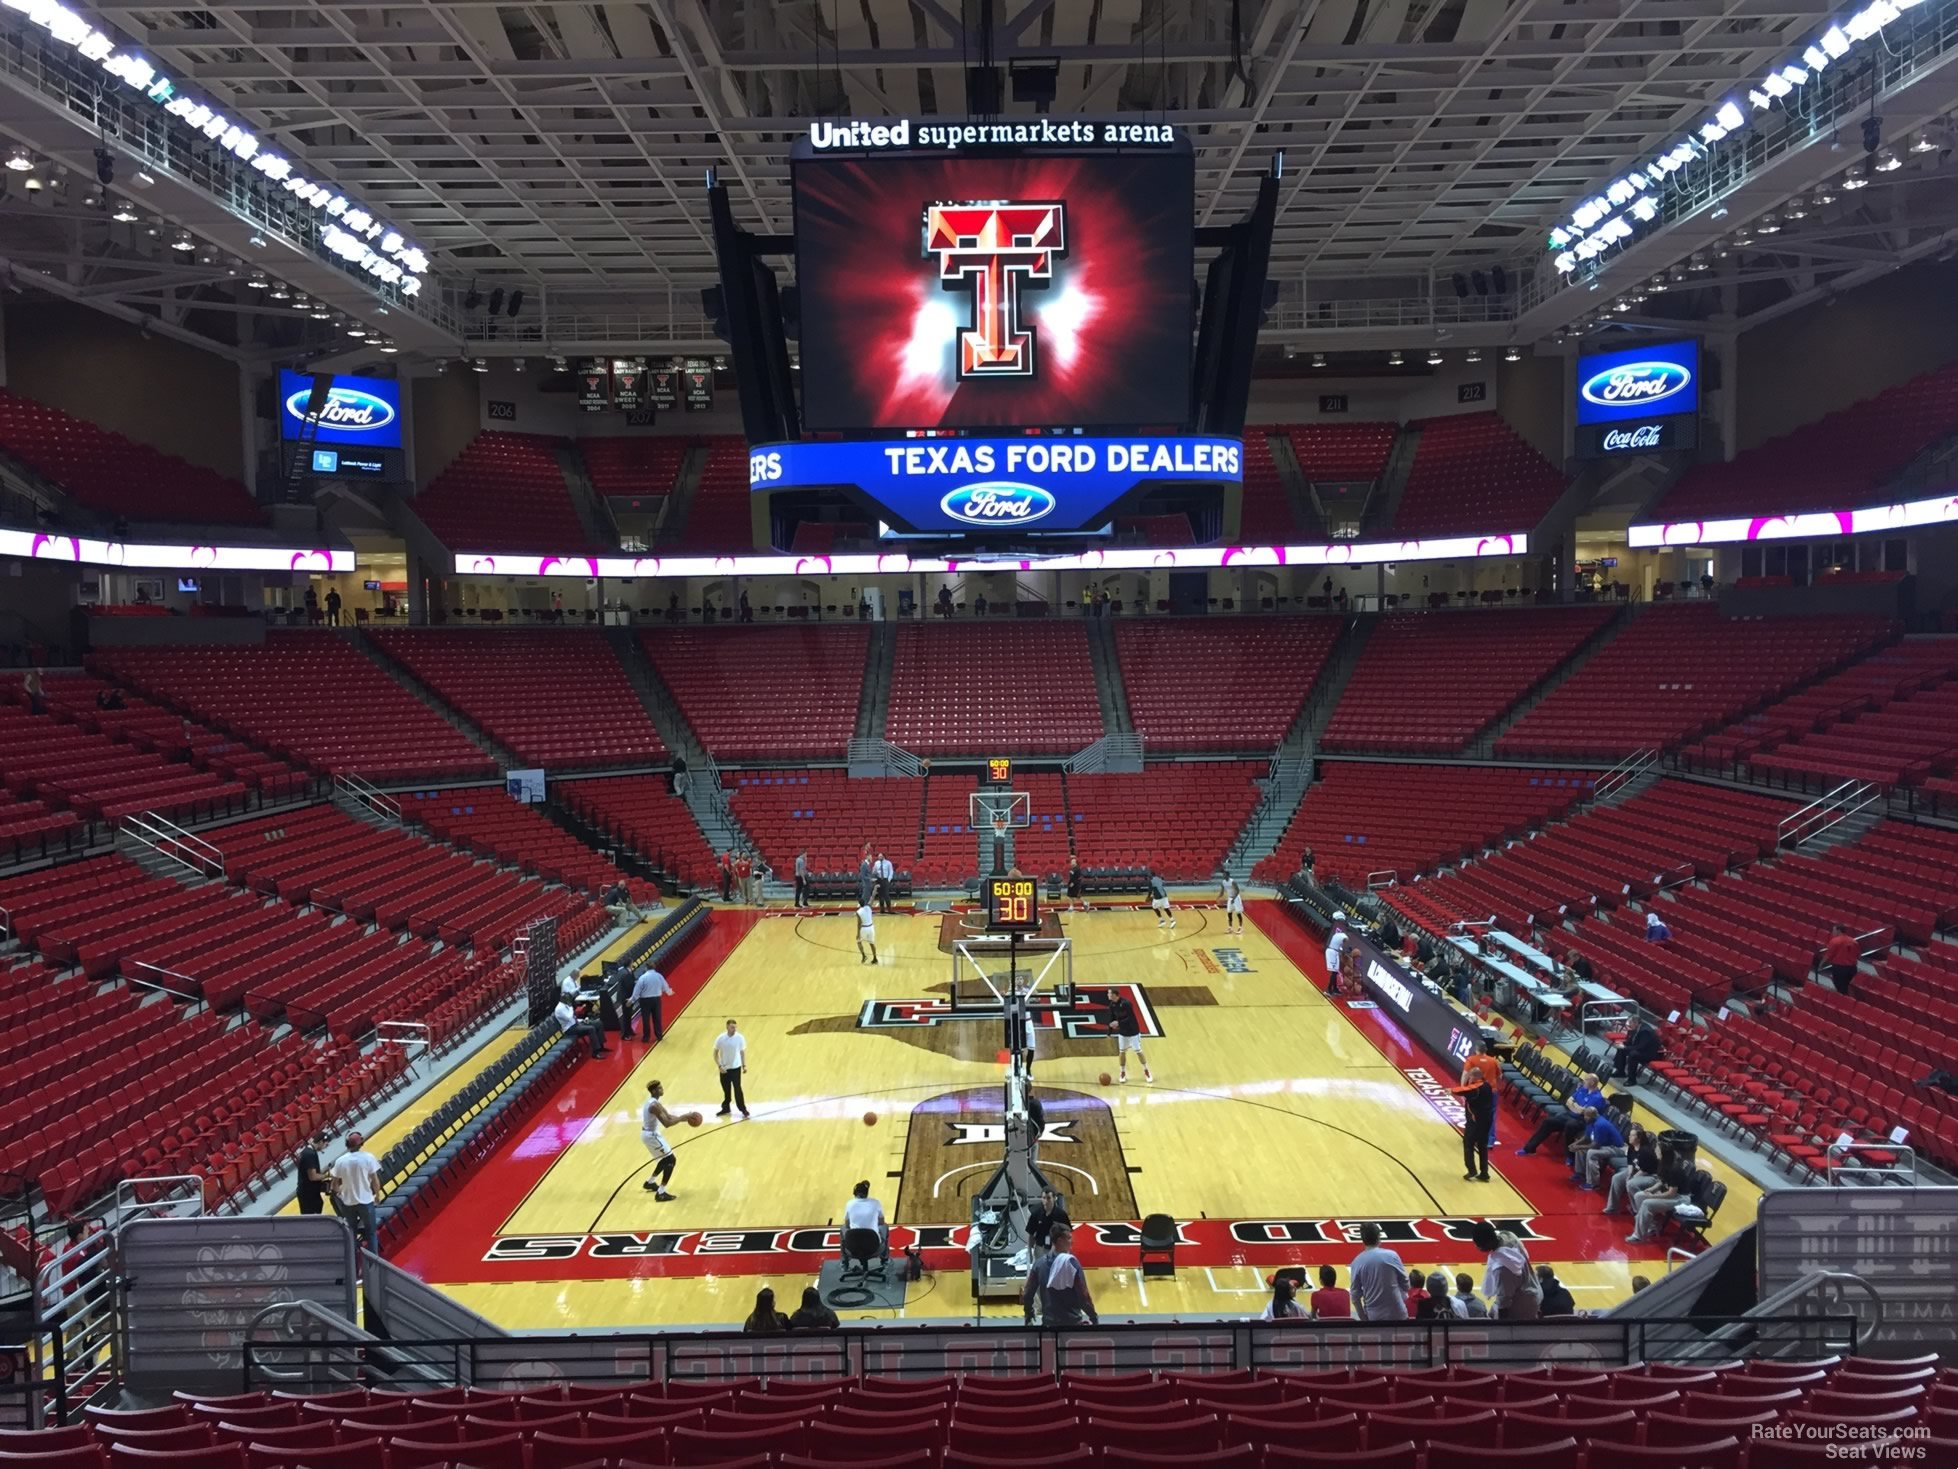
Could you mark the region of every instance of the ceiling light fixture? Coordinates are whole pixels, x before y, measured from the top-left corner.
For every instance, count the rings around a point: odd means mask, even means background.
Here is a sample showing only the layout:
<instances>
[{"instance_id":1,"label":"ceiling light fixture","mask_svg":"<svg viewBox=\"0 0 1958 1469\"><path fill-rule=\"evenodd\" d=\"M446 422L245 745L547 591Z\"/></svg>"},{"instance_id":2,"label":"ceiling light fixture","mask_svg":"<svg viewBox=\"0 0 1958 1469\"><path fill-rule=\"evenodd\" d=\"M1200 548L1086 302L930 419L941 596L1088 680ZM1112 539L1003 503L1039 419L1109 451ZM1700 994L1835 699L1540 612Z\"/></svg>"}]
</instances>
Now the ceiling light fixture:
<instances>
[{"instance_id":1,"label":"ceiling light fixture","mask_svg":"<svg viewBox=\"0 0 1958 1469\"><path fill-rule=\"evenodd\" d=\"M1471 364L1481 363L1482 359L1482 352L1477 348L1470 348L1466 355L1466 361Z\"/></svg>"},{"instance_id":2,"label":"ceiling light fixture","mask_svg":"<svg viewBox=\"0 0 1958 1469\"><path fill-rule=\"evenodd\" d=\"M486 359L478 357L473 360L472 366L473 370L480 374L486 374L489 370Z\"/></svg>"},{"instance_id":3,"label":"ceiling light fixture","mask_svg":"<svg viewBox=\"0 0 1958 1469\"><path fill-rule=\"evenodd\" d=\"M1846 191L1854 192L1867 187L1869 180L1866 172L1859 168L1853 168L1844 175L1841 186Z\"/></svg>"},{"instance_id":4,"label":"ceiling light fixture","mask_svg":"<svg viewBox=\"0 0 1958 1469\"><path fill-rule=\"evenodd\" d=\"M1799 194L1792 197L1785 206L1786 217L1791 220L1799 220L1805 218L1809 211L1809 205L1807 199Z\"/></svg>"},{"instance_id":5,"label":"ceiling light fixture","mask_svg":"<svg viewBox=\"0 0 1958 1469\"><path fill-rule=\"evenodd\" d=\"M113 221L126 224L137 222L140 217L137 211L125 201L119 203L110 216Z\"/></svg>"},{"instance_id":6,"label":"ceiling light fixture","mask_svg":"<svg viewBox=\"0 0 1958 1469\"><path fill-rule=\"evenodd\" d=\"M1403 366L1404 358L1401 350L1391 350L1388 355L1388 365L1395 367Z\"/></svg>"},{"instance_id":7,"label":"ceiling light fixture","mask_svg":"<svg viewBox=\"0 0 1958 1469\"><path fill-rule=\"evenodd\" d=\"M291 299L292 293L283 281L273 281L269 295L271 300L286 301Z\"/></svg>"},{"instance_id":8,"label":"ceiling light fixture","mask_svg":"<svg viewBox=\"0 0 1958 1469\"><path fill-rule=\"evenodd\" d=\"M1775 214L1771 212L1762 215L1756 223L1755 230L1759 235L1771 235L1779 232L1781 228L1780 218Z\"/></svg>"},{"instance_id":9,"label":"ceiling light fixture","mask_svg":"<svg viewBox=\"0 0 1958 1469\"><path fill-rule=\"evenodd\" d=\"M1919 131L1909 148L1912 153L1919 154L1934 152L1938 150L1938 144L1932 140L1928 132Z\"/></svg>"},{"instance_id":10,"label":"ceiling light fixture","mask_svg":"<svg viewBox=\"0 0 1958 1469\"><path fill-rule=\"evenodd\" d=\"M323 303L315 302L310 313L312 319L316 321L327 321L331 319L333 314Z\"/></svg>"},{"instance_id":11,"label":"ceiling light fixture","mask_svg":"<svg viewBox=\"0 0 1958 1469\"><path fill-rule=\"evenodd\" d=\"M1523 358L1520 349L1514 346L1510 346L1503 352L1503 361L1511 363L1519 362Z\"/></svg>"},{"instance_id":12,"label":"ceiling light fixture","mask_svg":"<svg viewBox=\"0 0 1958 1469\"><path fill-rule=\"evenodd\" d=\"M1902 167L1902 161L1894 150L1886 147L1876 155L1873 166L1876 171L1886 173L1895 171Z\"/></svg>"},{"instance_id":13,"label":"ceiling light fixture","mask_svg":"<svg viewBox=\"0 0 1958 1469\"><path fill-rule=\"evenodd\" d=\"M1443 355L1439 349L1430 349L1425 359L1428 366L1440 366L1443 362Z\"/></svg>"},{"instance_id":14,"label":"ceiling light fixture","mask_svg":"<svg viewBox=\"0 0 1958 1469\"><path fill-rule=\"evenodd\" d=\"M346 328L346 335L352 338L359 339L365 338L368 334L368 328L360 322L351 322Z\"/></svg>"},{"instance_id":15,"label":"ceiling light fixture","mask_svg":"<svg viewBox=\"0 0 1958 1469\"><path fill-rule=\"evenodd\" d=\"M384 354L393 355L397 353L399 349L392 341L383 339L378 344L378 350Z\"/></svg>"},{"instance_id":16,"label":"ceiling light fixture","mask_svg":"<svg viewBox=\"0 0 1958 1469\"><path fill-rule=\"evenodd\" d=\"M247 286L252 289L259 290L268 289L270 282L264 270L254 270L247 281Z\"/></svg>"},{"instance_id":17,"label":"ceiling light fixture","mask_svg":"<svg viewBox=\"0 0 1958 1469\"><path fill-rule=\"evenodd\" d=\"M16 172L28 172L34 167L34 161L29 151L23 146L15 145L9 152L4 165L8 170Z\"/></svg>"},{"instance_id":18,"label":"ceiling light fixture","mask_svg":"<svg viewBox=\"0 0 1958 1469\"><path fill-rule=\"evenodd\" d=\"M38 172L29 172L23 180L24 189L29 192L41 192L45 187L45 183Z\"/></svg>"},{"instance_id":19,"label":"ceiling light fixture","mask_svg":"<svg viewBox=\"0 0 1958 1469\"><path fill-rule=\"evenodd\" d=\"M525 360L520 356L513 360L512 366L515 373L522 374L525 370Z\"/></svg>"},{"instance_id":20,"label":"ceiling light fixture","mask_svg":"<svg viewBox=\"0 0 1958 1469\"><path fill-rule=\"evenodd\" d=\"M1327 365L1327 358L1325 354L1321 352L1313 352L1311 360L1311 366L1316 369L1324 369Z\"/></svg>"}]
</instances>

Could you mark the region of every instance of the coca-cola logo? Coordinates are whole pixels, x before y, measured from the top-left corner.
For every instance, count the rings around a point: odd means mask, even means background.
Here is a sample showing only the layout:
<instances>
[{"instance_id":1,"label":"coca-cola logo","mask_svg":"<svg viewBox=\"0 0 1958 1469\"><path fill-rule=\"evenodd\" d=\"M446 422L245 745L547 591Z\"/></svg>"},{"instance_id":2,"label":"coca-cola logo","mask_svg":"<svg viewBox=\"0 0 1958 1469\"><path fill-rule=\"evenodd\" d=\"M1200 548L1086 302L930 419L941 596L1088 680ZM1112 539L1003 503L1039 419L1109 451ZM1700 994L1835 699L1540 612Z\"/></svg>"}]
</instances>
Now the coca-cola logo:
<instances>
[{"instance_id":1,"label":"coca-cola logo","mask_svg":"<svg viewBox=\"0 0 1958 1469\"><path fill-rule=\"evenodd\" d=\"M1662 431L1660 425L1649 424L1626 430L1611 429L1603 435L1602 448L1607 452L1647 449L1659 449L1662 445Z\"/></svg>"}]
</instances>

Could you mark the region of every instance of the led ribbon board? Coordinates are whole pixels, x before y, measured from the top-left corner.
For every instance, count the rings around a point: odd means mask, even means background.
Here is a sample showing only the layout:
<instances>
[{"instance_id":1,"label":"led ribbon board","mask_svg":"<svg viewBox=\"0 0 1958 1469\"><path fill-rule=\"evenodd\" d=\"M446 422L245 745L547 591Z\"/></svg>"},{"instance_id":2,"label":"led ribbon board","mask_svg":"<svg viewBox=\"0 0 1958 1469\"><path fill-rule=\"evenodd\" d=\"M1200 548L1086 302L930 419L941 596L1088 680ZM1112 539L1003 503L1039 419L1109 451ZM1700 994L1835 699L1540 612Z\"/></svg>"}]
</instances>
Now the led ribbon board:
<instances>
[{"instance_id":1,"label":"led ribbon board","mask_svg":"<svg viewBox=\"0 0 1958 1469\"><path fill-rule=\"evenodd\" d=\"M181 88L154 63L124 47L77 12L52 0L0 0L0 7L23 15L55 42L64 45L154 105L163 114L178 121L327 217L319 238L328 252L410 297L419 293L428 265L426 254L392 226L332 186L300 176L291 161L267 147L251 128Z\"/></svg>"},{"instance_id":2,"label":"led ribbon board","mask_svg":"<svg viewBox=\"0 0 1958 1469\"><path fill-rule=\"evenodd\" d=\"M1311 545L1092 550L1078 553L1019 557L991 556L917 557L897 552L798 556L760 553L742 555L605 557L466 551L454 555L456 574L619 579L713 576L864 576L886 574L1050 570L1188 570L1239 567L1329 566L1522 556L1530 551L1528 534L1516 532L1400 542L1337 542Z\"/></svg>"},{"instance_id":3,"label":"led ribbon board","mask_svg":"<svg viewBox=\"0 0 1958 1469\"><path fill-rule=\"evenodd\" d=\"M284 572L349 572L355 568L355 554L347 549L250 546L183 545L127 543L0 528L0 557L139 570L195 571L202 570Z\"/></svg>"},{"instance_id":4,"label":"led ribbon board","mask_svg":"<svg viewBox=\"0 0 1958 1469\"><path fill-rule=\"evenodd\" d=\"M1660 548L1672 546L1697 546L1791 539L1822 539L1882 532L1895 533L1929 526L1958 523L1958 496L1950 496L1851 510L1792 512L1758 517L1632 525L1628 531L1628 544L1633 548Z\"/></svg>"},{"instance_id":5,"label":"led ribbon board","mask_svg":"<svg viewBox=\"0 0 1958 1469\"><path fill-rule=\"evenodd\" d=\"M993 533L1066 531L1100 527L1115 501L1145 483L1163 481L1242 484L1242 441L1223 437L1179 436L963 438L872 442L808 442L758 446L750 454L750 485L753 492L808 488L855 487L905 529L922 532Z\"/></svg>"}]
</instances>

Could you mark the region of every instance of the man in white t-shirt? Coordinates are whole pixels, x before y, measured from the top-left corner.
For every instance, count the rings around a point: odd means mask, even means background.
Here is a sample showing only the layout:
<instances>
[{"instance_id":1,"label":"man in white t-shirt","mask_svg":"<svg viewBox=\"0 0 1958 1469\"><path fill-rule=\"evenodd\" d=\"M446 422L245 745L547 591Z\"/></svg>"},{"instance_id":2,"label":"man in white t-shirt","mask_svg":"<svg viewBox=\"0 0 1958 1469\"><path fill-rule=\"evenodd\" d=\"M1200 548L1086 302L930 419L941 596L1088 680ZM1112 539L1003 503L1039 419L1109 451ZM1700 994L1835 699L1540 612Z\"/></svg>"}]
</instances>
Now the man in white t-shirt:
<instances>
[{"instance_id":1,"label":"man in white t-shirt","mask_svg":"<svg viewBox=\"0 0 1958 1469\"><path fill-rule=\"evenodd\" d=\"M852 1198L847 1202L843 1214L843 1228L845 1232L856 1229L874 1229L879 1233L882 1245L882 1259L887 1262L889 1257L888 1237L889 1227L880 1201L870 1196L870 1183L865 1179L854 1186Z\"/></svg>"},{"instance_id":2,"label":"man in white t-shirt","mask_svg":"<svg viewBox=\"0 0 1958 1469\"><path fill-rule=\"evenodd\" d=\"M739 1032L735 1019L728 1019L724 1034L716 1037L713 1048L715 1063L719 1073L724 1102L717 1115L721 1117L730 1116L731 1106L738 1106L744 1119L752 1116L744 1099L743 1080L746 1063L746 1040Z\"/></svg>"},{"instance_id":3,"label":"man in white t-shirt","mask_svg":"<svg viewBox=\"0 0 1958 1469\"><path fill-rule=\"evenodd\" d=\"M1340 994L1340 974L1349 939L1344 927L1345 915L1342 910L1333 915L1334 927L1326 942L1324 958L1328 977L1327 995Z\"/></svg>"},{"instance_id":4,"label":"man in white t-shirt","mask_svg":"<svg viewBox=\"0 0 1958 1469\"><path fill-rule=\"evenodd\" d=\"M560 1029L568 1034L582 1033L588 1037L593 1058L604 1057L607 1053L604 1046L602 1027L596 1019L580 1019L570 996L562 997L554 1011L554 1017Z\"/></svg>"},{"instance_id":5,"label":"man in white t-shirt","mask_svg":"<svg viewBox=\"0 0 1958 1469\"><path fill-rule=\"evenodd\" d=\"M653 1161L652 1172L642 1187L654 1193L656 1201L667 1202L676 1197L666 1189L676 1165L675 1154L663 1131L664 1126L679 1125L683 1120L690 1125L699 1125L698 1112L681 1115L672 1114L663 1104L663 1082L654 1079L647 1084L647 1099L641 1106L641 1139Z\"/></svg>"},{"instance_id":6,"label":"man in white t-shirt","mask_svg":"<svg viewBox=\"0 0 1958 1469\"><path fill-rule=\"evenodd\" d=\"M876 891L878 910L888 914L893 911L892 900L892 890L895 874L894 865L885 854L880 852L873 866L873 875L876 881Z\"/></svg>"},{"instance_id":7,"label":"man in white t-shirt","mask_svg":"<svg viewBox=\"0 0 1958 1469\"><path fill-rule=\"evenodd\" d=\"M858 928L857 943L861 963L875 964L879 962L876 949L875 914L869 902L867 898L859 903L855 914Z\"/></svg>"},{"instance_id":8,"label":"man in white t-shirt","mask_svg":"<svg viewBox=\"0 0 1958 1469\"><path fill-rule=\"evenodd\" d=\"M647 1042L663 1038L663 999L672 993L670 982L655 966L648 964L637 977L629 998L637 1013L640 1041ZM647 1033L649 1025L652 1032L650 1038Z\"/></svg>"},{"instance_id":9,"label":"man in white t-shirt","mask_svg":"<svg viewBox=\"0 0 1958 1469\"><path fill-rule=\"evenodd\" d=\"M380 1165L378 1159L365 1149L362 1134L353 1131L346 1140L348 1150L329 1169L333 1182L335 1208L353 1229L363 1248L373 1250L377 1248L373 1212L380 1180Z\"/></svg>"}]
</instances>

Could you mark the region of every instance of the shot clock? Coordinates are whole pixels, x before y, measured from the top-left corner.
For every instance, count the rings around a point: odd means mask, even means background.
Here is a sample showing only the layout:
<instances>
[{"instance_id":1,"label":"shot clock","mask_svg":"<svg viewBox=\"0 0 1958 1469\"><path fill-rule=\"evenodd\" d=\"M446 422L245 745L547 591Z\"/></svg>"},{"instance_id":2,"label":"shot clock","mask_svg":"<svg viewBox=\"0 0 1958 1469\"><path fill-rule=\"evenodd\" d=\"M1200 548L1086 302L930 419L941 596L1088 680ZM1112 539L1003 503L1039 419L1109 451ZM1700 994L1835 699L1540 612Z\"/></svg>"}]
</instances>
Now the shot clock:
<instances>
[{"instance_id":1,"label":"shot clock","mask_svg":"<svg viewBox=\"0 0 1958 1469\"><path fill-rule=\"evenodd\" d=\"M987 760L987 778L989 783L998 786L1010 786L1012 782L1012 762L1010 758L992 757Z\"/></svg>"},{"instance_id":2,"label":"shot clock","mask_svg":"<svg viewBox=\"0 0 1958 1469\"><path fill-rule=\"evenodd\" d=\"M984 881L987 927L988 932L1015 934L1036 934L1040 932L1039 889L1037 879L1023 876L989 876Z\"/></svg>"}]
</instances>

